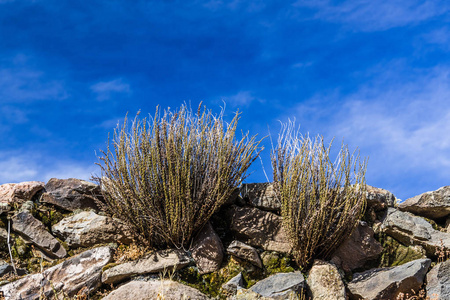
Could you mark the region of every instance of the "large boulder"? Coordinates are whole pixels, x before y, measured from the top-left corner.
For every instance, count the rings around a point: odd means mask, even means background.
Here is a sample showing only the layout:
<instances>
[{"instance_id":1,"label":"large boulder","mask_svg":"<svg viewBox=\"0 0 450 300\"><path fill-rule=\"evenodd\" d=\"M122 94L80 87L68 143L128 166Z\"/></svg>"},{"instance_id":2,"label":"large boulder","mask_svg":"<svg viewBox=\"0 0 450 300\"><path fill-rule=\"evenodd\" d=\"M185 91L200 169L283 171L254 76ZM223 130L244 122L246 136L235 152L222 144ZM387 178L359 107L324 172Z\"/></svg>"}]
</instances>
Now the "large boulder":
<instances>
[{"instance_id":1,"label":"large boulder","mask_svg":"<svg viewBox=\"0 0 450 300\"><path fill-rule=\"evenodd\" d=\"M236 257L247 261L256 266L263 269L263 265L261 260L256 249L242 242L235 240L228 246L227 250L227 254L228 253Z\"/></svg>"},{"instance_id":2,"label":"large boulder","mask_svg":"<svg viewBox=\"0 0 450 300\"><path fill-rule=\"evenodd\" d=\"M134 261L124 263L117 265L105 270L102 275L102 282L107 284L120 282L135 275L141 275L151 273L157 273L166 270L180 269L186 266L190 263L190 259L186 252L179 250L169 249L152 253L152 254L144 258Z\"/></svg>"},{"instance_id":3,"label":"large boulder","mask_svg":"<svg viewBox=\"0 0 450 300\"><path fill-rule=\"evenodd\" d=\"M162 280L136 281L131 281L115 290L102 299L107 300L138 300L161 299L168 300L191 299L204 300L211 299L199 291L193 288L171 280L164 279Z\"/></svg>"},{"instance_id":4,"label":"large boulder","mask_svg":"<svg viewBox=\"0 0 450 300\"><path fill-rule=\"evenodd\" d=\"M87 294L96 290L101 285L101 273L102 269L111 259L111 252L109 247L100 247L86 251L42 272L26 276L18 280L8 284L0 286L0 290L8 300L24 299L31 300L45 298L52 298L55 293L63 293L72 298L82 290Z\"/></svg>"},{"instance_id":5,"label":"large boulder","mask_svg":"<svg viewBox=\"0 0 450 300\"><path fill-rule=\"evenodd\" d=\"M426 278L427 284L426 288L427 292L427 296L431 299L450 299L450 260L436 264L428 273Z\"/></svg>"},{"instance_id":6,"label":"large boulder","mask_svg":"<svg viewBox=\"0 0 450 300\"><path fill-rule=\"evenodd\" d=\"M241 193L243 198L246 202L252 206L259 208L263 210L280 210L281 206L281 201L277 197L274 188L274 183L251 183L249 184L244 184L241 188Z\"/></svg>"},{"instance_id":7,"label":"large boulder","mask_svg":"<svg viewBox=\"0 0 450 300\"><path fill-rule=\"evenodd\" d=\"M106 216L102 216L97 214L92 211L83 211L81 212L63 219L58 223L52 226L52 232L67 243L70 247L88 247L97 244L113 242L118 242L126 244L130 243L131 239L127 235L127 227L119 221Z\"/></svg>"},{"instance_id":8,"label":"large boulder","mask_svg":"<svg viewBox=\"0 0 450 300\"><path fill-rule=\"evenodd\" d=\"M381 253L383 249L381 245L374 237L374 230L365 222L360 222L349 238L342 243L333 254L331 261L342 268L346 272L350 272L356 269L361 268L368 262L377 259Z\"/></svg>"},{"instance_id":9,"label":"large boulder","mask_svg":"<svg viewBox=\"0 0 450 300\"><path fill-rule=\"evenodd\" d=\"M433 229L432 225L424 219L407 212L403 212L393 208L389 208L382 223L381 228L385 233L391 236L405 245L421 245L426 251L428 256L434 256L437 249L443 248L446 250L450 250L450 233L446 233Z\"/></svg>"},{"instance_id":10,"label":"large boulder","mask_svg":"<svg viewBox=\"0 0 450 300\"><path fill-rule=\"evenodd\" d=\"M223 259L223 251L224 253L222 242L210 223L208 222L198 235L194 240L192 245L191 252L193 258L198 268L199 273L202 274L210 273L219 270Z\"/></svg>"},{"instance_id":11,"label":"large boulder","mask_svg":"<svg viewBox=\"0 0 450 300\"><path fill-rule=\"evenodd\" d=\"M290 273L280 273L272 275L267 278L257 282L257 283L250 288L250 290L260 295L265 297L269 297L275 299L286 299L288 294L297 293L302 293L304 288L306 287L306 283L304 278L301 272L292 272Z\"/></svg>"},{"instance_id":12,"label":"large boulder","mask_svg":"<svg viewBox=\"0 0 450 300\"><path fill-rule=\"evenodd\" d=\"M317 300L345 300L346 298L345 286L339 273L338 269L334 265L320 260L316 260L313 265L309 272L307 282L309 288L311 292L312 299Z\"/></svg>"},{"instance_id":13,"label":"large boulder","mask_svg":"<svg viewBox=\"0 0 450 300\"><path fill-rule=\"evenodd\" d=\"M444 218L450 215L450 186L444 186L435 191L426 192L417 196L410 198L399 204L398 208L403 211L405 211L434 220Z\"/></svg>"},{"instance_id":14,"label":"large boulder","mask_svg":"<svg viewBox=\"0 0 450 300\"><path fill-rule=\"evenodd\" d=\"M61 179L51 178L45 186L46 192L42 194L41 202L45 203L49 203L68 211L73 211L77 209L85 209L87 208L98 209L97 200L102 199L101 190L99 186L93 183L83 180L73 178L65 179Z\"/></svg>"},{"instance_id":15,"label":"large boulder","mask_svg":"<svg viewBox=\"0 0 450 300\"><path fill-rule=\"evenodd\" d=\"M397 299L397 296L401 293L405 294L413 291L417 292L421 288L426 274L431 263L431 259L419 259L400 266L388 268L373 269L360 273L356 273L353 275L353 279L348 285L348 289L350 293L350 299L364 299L368 300L377 299Z\"/></svg>"},{"instance_id":16,"label":"large boulder","mask_svg":"<svg viewBox=\"0 0 450 300\"><path fill-rule=\"evenodd\" d=\"M37 181L29 181L27 182L15 183L11 183L0 185L0 213L3 211L7 211L11 209L11 205L15 203L21 204L24 202L29 201L40 191L44 189L44 183Z\"/></svg>"},{"instance_id":17,"label":"large boulder","mask_svg":"<svg viewBox=\"0 0 450 300\"><path fill-rule=\"evenodd\" d=\"M256 208L232 206L231 211L232 217L231 230L235 232L239 240L255 247L259 247L265 250L276 251L286 253L290 253L292 246L288 239L288 236L282 224L282 218L274 213L263 211Z\"/></svg>"},{"instance_id":18,"label":"large boulder","mask_svg":"<svg viewBox=\"0 0 450 300\"><path fill-rule=\"evenodd\" d=\"M26 211L22 211L12 216L12 230L20 234L25 240L34 244L48 256L51 258L63 258L68 254L64 248L54 236L48 232L44 224L32 216L30 212Z\"/></svg>"}]
</instances>

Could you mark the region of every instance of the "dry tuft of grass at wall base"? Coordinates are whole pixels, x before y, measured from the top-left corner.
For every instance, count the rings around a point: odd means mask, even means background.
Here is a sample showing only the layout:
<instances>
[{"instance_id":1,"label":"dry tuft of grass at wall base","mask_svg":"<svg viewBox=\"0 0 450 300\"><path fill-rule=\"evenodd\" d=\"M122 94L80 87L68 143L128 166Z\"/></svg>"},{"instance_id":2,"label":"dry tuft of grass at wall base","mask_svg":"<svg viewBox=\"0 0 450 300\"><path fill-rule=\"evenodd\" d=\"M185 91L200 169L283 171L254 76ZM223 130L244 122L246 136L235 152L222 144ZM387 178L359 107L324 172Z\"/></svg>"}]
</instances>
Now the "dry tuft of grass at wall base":
<instances>
[{"instance_id":1,"label":"dry tuft of grass at wall base","mask_svg":"<svg viewBox=\"0 0 450 300\"><path fill-rule=\"evenodd\" d=\"M313 140L309 136L304 137L296 131L294 122L283 125L276 148L272 150L272 161L276 194L282 204L281 212L283 219L283 223L289 234L293 247L295 259L301 268L307 268L315 258L327 259L340 243L351 234L363 215L366 204L365 181L366 161L361 161L359 156L351 153L346 145L342 145L337 160L333 162L330 157L331 142L326 148L322 137L318 136Z\"/></svg>"},{"instance_id":2,"label":"dry tuft of grass at wall base","mask_svg":"<svg viewBox=\"0 0 450 300\"><path fill-rule=\"evenodd\" d=\"M126 118L122 126L118 126L114 132L112 140L108 140L108 148L100 159L102 177L95 178L104 192L105 200L102 208L111 215L124 221L133 228L137 239L150 247L163 248L167 245L171 246L188 248L193 237L206 223L214 212L227 200L246 177L246 172L261 150L255 136L249 137L247 132L240 140L235 138L239 116L238 112L228 125L223 119L223 110L219 115L215 115L209 110L200 106L196 113L184 105L177 111L166 110L162 113L157 109L153 117L141 119L137 115L131 123L131 129Z\"/></svg>"}]
</instances>

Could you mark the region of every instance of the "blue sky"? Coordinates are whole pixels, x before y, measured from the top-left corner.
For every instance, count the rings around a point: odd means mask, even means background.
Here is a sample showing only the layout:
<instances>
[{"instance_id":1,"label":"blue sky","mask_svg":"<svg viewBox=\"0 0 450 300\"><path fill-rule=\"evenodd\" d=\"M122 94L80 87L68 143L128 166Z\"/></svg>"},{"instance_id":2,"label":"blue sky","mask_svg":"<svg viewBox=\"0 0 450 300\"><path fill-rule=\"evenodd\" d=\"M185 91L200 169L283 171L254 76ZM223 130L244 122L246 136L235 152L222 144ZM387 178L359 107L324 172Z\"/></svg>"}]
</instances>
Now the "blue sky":
<instances>
[{"instance_id":1,"label":"blue sky","mask_svg":"<svg viewBox=\"0 0 450 300\"><path fill-rule=\"evenodd\" d=\"M238 109L242 112L240 127L262 137L270 131L275 138L282 122L295 118L303 133L322 134L328 142L335 136L335 147L343 140L353 149L359 147L361 155L369 157L367 184L387 189L403 199L450 184L450 3L446 1L381 1L360 0L338 1L323 0L311 1L174 1L100 1L0 0L0 183L73 177L88 179L99 172L95 150L105 149L107 136L128 111L132 116L138 111L153 114L156 106L176 108L186 101L195 108L200 101L217 113L225 102L228 117ZM265 180L260 161L255 161L248 182ZM262 161L271 180L270 142L266 138Z\"/></svg>"}]
</instances>

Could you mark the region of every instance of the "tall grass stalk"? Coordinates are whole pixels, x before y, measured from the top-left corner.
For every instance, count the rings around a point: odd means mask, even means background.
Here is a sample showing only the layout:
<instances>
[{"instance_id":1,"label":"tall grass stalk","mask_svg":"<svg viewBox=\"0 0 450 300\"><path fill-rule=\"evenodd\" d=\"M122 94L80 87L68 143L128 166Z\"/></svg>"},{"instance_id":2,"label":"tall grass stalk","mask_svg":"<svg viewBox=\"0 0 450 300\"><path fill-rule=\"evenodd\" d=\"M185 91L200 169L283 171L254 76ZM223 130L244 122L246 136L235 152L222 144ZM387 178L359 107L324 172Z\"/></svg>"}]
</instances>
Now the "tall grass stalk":
<instances>
[{"instance_id":1,"label":"tall grass stalk","mask_svg":"<svg viewBox=\"0 0 450 300\"><path fill-rule=\"evenodd\" d=\"M158 108L153 117L141 119L137 115L132 122L130 128L126 117L122 126L117 127L106 151L102 151L101 164L102 177L96 178L105 193L104 209L112 215L123 220L132 227L139 238L148 245L156 248L171 245L178 247L187 247L192 238L206 223L211 216L231 195L247 176L246 171L259 154L260 148L255 136L249 137L247 132L239 141L235 137L239 116L237 112L229 124L223 122L223 111L218 115L213 115L211 111L200 107L196 113L184 105L177 111L165 110L161 115Z\"/></svg>"},{"instance_id":2,"label":"tall grass stalk","mask_svg":"<svg viewBox=\"0 0 450 300\"><path fill-rule=\"evenodd\" d=\"M324 145L323 137L318 136L313 140L308 136L304 137L296 130L293 121L287 124L283 124L276 148L272 147L272 155L271 155L276 193L282 204L281 213L283 217L283 224L286 228L293 245L294 255L299 266L303 268L309 266L314 258L328 258L341 242L351 234L364 212L366 204L365 185L366 160L361 161L359 154L349 152L348 146L343 144L335 162L330 159L331 142L328 147Z\"/></svg>"}]
</instances>

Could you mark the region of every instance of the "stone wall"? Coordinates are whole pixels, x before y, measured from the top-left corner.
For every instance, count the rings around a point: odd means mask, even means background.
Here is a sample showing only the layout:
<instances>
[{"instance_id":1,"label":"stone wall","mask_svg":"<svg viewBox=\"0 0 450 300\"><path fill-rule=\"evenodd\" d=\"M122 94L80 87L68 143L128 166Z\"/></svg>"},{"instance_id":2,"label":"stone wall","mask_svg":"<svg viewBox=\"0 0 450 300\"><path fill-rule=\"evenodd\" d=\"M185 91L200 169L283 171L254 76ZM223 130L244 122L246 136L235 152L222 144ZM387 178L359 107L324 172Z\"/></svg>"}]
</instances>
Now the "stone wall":
<instances>
[{"instance_id":1,"label":"stone wall","mask_svg":"<svg viewBox=\"0 0 450 300\"><path fill-rule=\"evenodd\" d=\"M365 216L351 236L339 246L332 256L324 260L316 260L309 270L299 270L291 256L292 248L282 224L279 202L270 183L245 184L236 195L223 206L197 236L189 249L169 249L152 251L133 241L129 228L119 220L111 218L101 211L97 204L102 198L100 188L93 183L76 179L52 179L48 182L26 182L0 185L0 294L7 299L134 299L210 299L299 299L304 296L315 299L406 299L416 294L416 299L450 299L450 208L450 186L411 198L397 206L394 194L385 190L368 186L367 193L368 205Z\"/></svg>"}]
</instances>

